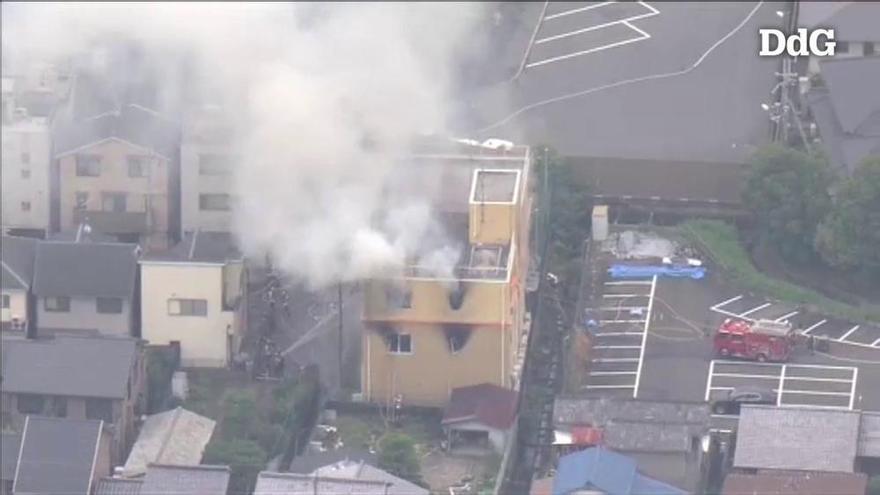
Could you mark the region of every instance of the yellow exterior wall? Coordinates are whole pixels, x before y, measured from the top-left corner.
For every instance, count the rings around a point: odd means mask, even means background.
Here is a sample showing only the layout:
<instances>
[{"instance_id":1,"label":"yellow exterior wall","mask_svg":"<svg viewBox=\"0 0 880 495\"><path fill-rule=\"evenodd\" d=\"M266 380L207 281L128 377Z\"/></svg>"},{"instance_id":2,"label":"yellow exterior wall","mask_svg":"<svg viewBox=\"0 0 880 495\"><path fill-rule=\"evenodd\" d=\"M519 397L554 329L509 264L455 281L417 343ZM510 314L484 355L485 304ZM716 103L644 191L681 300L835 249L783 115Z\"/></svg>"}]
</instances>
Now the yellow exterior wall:
<instances>
[{"instance_id":1,"label":"yellow exterior wall","mask_svg":"<svg viewBox=\"0 0 880 495\"><path fill-rule=\"evenodd\" d=\"M9 290L7 289L2 291L2 295L9 296L10 300L9 308L3 308L0 312L1 317L0 321L5 322L11 321L13 316L17 316L22 322L27 321L28 317L27 306L27 295L25 291L19 290Z\"/></svg>"},{"instance_id":2,"label":"yellow exterior wall","mask_svg":"<svg viewBox=\"0 0 880 495\"><path fill-rule=\"evenodd\" d=\"M74 210L76 203L76 192L89 192L86 210L99 212L102 208L102 193L118 192L127 194L126 207L128 212L147 212L149 204L148 222L151 227L149 245L160 248L168 246L170 200L169 191L169 162L156 154L149 155L142 150L119 141L110 140L59 158L60 190L60 226L63 231L75 230ZM76 175L76 154L100 155L101 159L101 174L97 177L81 177ZM129 155L146 157L148 165L148 176L141 178L129 178L127 159Z\"/></svg>"},{"instance_id":3,"label":"yellow exterior wall","mask_svg":"<svg viewBox=\"0 0 880 495\"><path fill-rule=\"evenodd\" d=\"M456 311L450 307L448 295L450 290L442 282L433 280L406 280L406 286L412 291L411 308L407 309L389 308L385 291L386 281L371 281L366 284L364 320L377 320L397 322L438 323L496 324L503 321L503 307L509 300L510 285L502 281L496 282L465 282L466 292L462 305Z\"/></svg>"},{"instance_id":4,"label":"yellow exterior wall","mask_svg":"<svg viewBox=\"0 0 880 495\"><path fill-rule=\"evenodd\" d=\"M516 204L511 204L471 203L469 207L469 236L471 244L492 244L509 245L516 225Z\"/></svg>"},{"instance_id":5,"label":"yellow exterior wall","mask_svg":"<svg viewBox=\"0 0 880 495\"><path fill-rule=\"evenodd\" d=\"M509 361L502 361L502 356L508 353L507 342L501 343L504 336L500 326L473 326L469 339L463 349L454 354L450 351L446 335L441 325L421 324L403 324L392 327L399 333L410 333L412 340L412 354L391 354L382 335L375 330L376 326L368 324L362 336L363 353L362 390L366 400L383 404L390 402L396 394L402 394L404 404L434 407L444 407L453 388L486 383L510 387Z\"/></svg>"},{"instance_id":6,"label":"yellow exterior wall","mask_svg":"<svg viewBox=\"0 0 880 495\"><path fill-rule=\"evenodd\" d=\"M173 341L180 341L182 364L191 367L226 367L228 358L227 343L227 329L236 334L234 311L222 311L222 265L202 265L178 263L163 263L141 262L142 337L153 345L166 345ZM195 299L207 299L207 316L173 316L168 314L167 301L172 298Z\"/></svg>"}]
</instances>

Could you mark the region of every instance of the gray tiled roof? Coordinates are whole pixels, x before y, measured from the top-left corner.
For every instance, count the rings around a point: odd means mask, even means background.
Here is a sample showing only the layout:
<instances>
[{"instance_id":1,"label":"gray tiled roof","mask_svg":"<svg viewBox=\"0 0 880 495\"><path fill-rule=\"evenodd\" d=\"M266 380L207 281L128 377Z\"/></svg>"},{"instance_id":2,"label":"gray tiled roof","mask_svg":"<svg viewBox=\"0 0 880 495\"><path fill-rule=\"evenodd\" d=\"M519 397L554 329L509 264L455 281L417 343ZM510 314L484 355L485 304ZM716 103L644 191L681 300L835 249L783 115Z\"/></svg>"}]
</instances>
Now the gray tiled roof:
<instances>
[{"instance_id":1,"label":"gray tiled roof","mask_svg":"<svg viewBox=\"0 0 880 495\"><path fill-rule=\"evenodd\" d=\"M179 126L154 111L135 104L123 105L118 111L113 111L83 119L61 126L57 135L55 146L56 155L64 154L99 142L111 138L116 138L157 153L168 159L174 159L177 153L176 149L179 145L180 135Z\"/></svg>"},{"instance_id":2,"label":"gray tiled roof","mask_svg":"<svg viewBox=\"0 0 880 495\"><path fill-rule=\"evenodd\" d=\"M710 412L709 406L704 403L690 403L632 400L617 399L606 397L594 397L582 398L560 397L554 402L554 420L557 425L574 425L593 424L600 425L610 420L622 421L635 423L639 422L652 423L693 425L700 428L708 424Z\"/></svg>"},{"instance_id":3,"label":"gray tiled roof","mask_svg":"<svg viewBox=\"0 0 880 495\"><path fill-rule=\"evenodd\" d=\"M859 440L859 455L862 456L880 458L880 413L874 412L863 412L861 418L861 422Z\"/></svg>"},{"instance_id":4,"label":"gray tiled roof","mask_svg":"<svg viewBox=\"0 0 880 495\"><path fill-rule=\"evenodd\" d=\"M822 77L829 90L836 114L844 132L861 134L860 127L867 122L872 115L880 112L880 91L877 91L877 83L880 79L880 57L866 57L864 58L832 59L819 63ZM880 15L880 4L878 4L878 15ZM874 22L877 29L876 18Z\"/></svg>"},{"instance_id":5,"label":"gray tiled roof","mask_svg":"<svg viewBox=\"0 0 880 495\"><path fill-rule=\"evenodd\" d=\"M21 437L19 433L2 433L0 436L0 480L13 480L18 459Z\"/></svg>"},{"instance_id":6,"label":"gray tiled roof","mask_svg":"<svg viewBox=\"0 0 880 495\"><path fill-rule=\"evenodd\" d=\"M743 408L739 418L734 464L738 468L808 470L828 472L853 472L854 462L857 452L861 414L857 411L799 408L779 408L768 406L749 405Z\"/></svg>"},{"instance_id":7,"label":"gray tiled roof","mask_svg":"<svg viewBox=\"0 0 880 495\"><path fill-rule=\"evenodd\" d=\"M835 29L835 36L837 40L853 42L880 41L880 30L877 25L877 19L880 19L880 5L876 2L854 1L852 2L840 2L848 5L836 9L821 4L835 4L839 2L801 2L801 9L819 10L819 13L807 12L809 24L801 24L811 27L831 28ZM814 6L809 4L818 4Z\"/></svg>"},{"instance_id":8,"label":"gray tiled roof","mask_svg":"<svg viewBox=\"0 0 880 495\"><path fill-rule=\"evenodd\" d=\"M34 258L37 241L29 238L8 236L4 235L0 238L0 259L2 259L2 275L0 275L0 286L5 289L27 289L31 286L33 275Z\"/></svg>"},{"instance_id":9,"label":"gray tiled roof","mask_svg":"<svg viewBox=\"0 0 880 495\"><path fill-rule=\"evenodd\" d=\"M22 436L23 441L14 488L15 494L62 494L66 495L87 494L92 483L93 462L103 426L101 421L88 421L28 416Z\"/></svg>"},{"instance_id":10,"label":"gray tiled roof","mask_svg":"<svg viewBox=\"0 0 880 495\"><path fill-rule=\"evenodd\" d=\"M143 480L143 484L140 491L141 495L206 495L223 494L227 492L230 474L230 470L228 466L201 465L197 466L178 466L151 464L148 468Z\"/></svg>"},{"instance_id":11,"label":"gray tiled roof","mask_svg":"<svg viewBox=\"0 0 880 495\"><path fill-rule=\"evenodd\" d=\"M209 418L196 414L180 407L149 416L144 423L125 463L124 472L126 476L133 476L145 473L148 464L152 463L185 466L197 465L201 463L204 450L213 433L216 422Z\"/></svg>"},{"instance_id":12,"label":"gray tiled roof","mask_svg":"<svg viewBox=\"0 0 880 495\"><path fill-rule=\"evenodd\" d=\"M264 471L259 474L253 495L386 495L387 483L374 481L325 477L317 477L310 475L287 473L279 473Z\"/></svg>"},{"instance_id":13,"label":"gray tiled roof","mask_svg":"<svg viewBox=\"0 0 880 495\"><path fill-rule=\"evenodd\" d=\"M4 340L2 369L3 381L3 391L7 393L31 393L53 395L120 399L126 397L128 379L138 351L136 339L116 337L87 337L59 336L53 339L39 340Z\"/></svg>"},{"instance_id":14,"label":"gray tiled roof","mask_svg":"<svg viewBox=\"0 0 880 495\"><path fill-rule=\"evenodd\" d=\"M39 242L36 252L33 291L39 297L64 296L113 297L130 298L134 291L137 266L137 248L134 244L78 242Z\"/></svg>"},{"instance_id":15,"label":"gray tiled roof","mask_svg":"<svg viewBox=\"0 0 880 495\"><path fill-rule=\"evenodd\" d=\"M362 462L343 461L338 463L329 465L318 469L312 474L320 477L339 478L354 480L387 483L387 495L429 495L429 491L410 482L395 476L383 470Z\"/></svg>"},{"instance_id":16,"label":"gray tiled roof","mask_svg":"<svg viewBox=\"0 0 880 495\"><path fill-rule=\"evenodd\" d=\"M183 262L190 261L204 263L224 263L228 261L235 261L242 260L242 255L232 234L223 232L216 232L196 231L187 233L182 241L169 250L162 252L150 252L143 257L143 261L179 261Z\"/></svg>"},{"instance_id":17,"label":"gray tiled roof","mask_svg":"<svg viewBox=\"0 0 880 495\"><path fill-rule=\"evenodd\" d=\"M362 461L369 464L377 462L377 456L366 450L355 449L348 447L344 447L339 449L323 451L324 452L308 452L294 458L289 467L288 471L292 473L305 474L310 474L320 467L346 460L358 462Z\"/></svg>"},{"instance_id":18,"label":"gray tiled roof","mask_svg":"<svg viewBox=\"0 0 880 495\"><path fill-rule=\"evenodd\" d=\"M103 478L97 482L94 495L140 495L143 479L108 478Z\"/></svg>"}]
</instances>

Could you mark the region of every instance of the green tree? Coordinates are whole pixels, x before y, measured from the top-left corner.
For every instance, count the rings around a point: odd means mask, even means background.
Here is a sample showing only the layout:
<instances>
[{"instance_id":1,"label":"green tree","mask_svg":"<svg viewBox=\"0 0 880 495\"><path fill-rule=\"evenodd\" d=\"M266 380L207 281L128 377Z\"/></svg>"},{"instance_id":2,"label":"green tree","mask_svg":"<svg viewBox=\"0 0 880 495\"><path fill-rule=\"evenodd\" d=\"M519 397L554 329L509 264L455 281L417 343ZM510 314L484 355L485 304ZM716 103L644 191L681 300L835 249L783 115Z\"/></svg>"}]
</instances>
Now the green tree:
<instances>
[{"instance_id":1,"label":"green tree","mask_svg":"<svg viewBox=\"0 0 880 495\"><path fill-rule=\"evenodd\" d=\"M380 468L394 475L418 484L422 484L420 469L419 459L416 451L414 439L404 433L392 432L384 436L379 444L378 461Z\"/></svg>"},{"instance_id":2,"label":"green tree","mask_svg":"<svg viewBox=\"0 0 880 495\"><path fill-rule=\"evenodd\" d=\"M232 494L249 493L253 491L258 473L263 469L267 461L267 456L264 450L254 441L243 439L233 439L229 440L210 441L205 450L204 464L229 465L231 473L228 493Z\"/></svg>"},{"instance_id":3,"label":"green tree","mask_svg":"<svg viewBox=\"0 0 880 495\"><path fill-rule=\"evenodd\" d=\"M874 156L864 161L851 178L844 180L837 192L832 210L817 230L816 245L824 260L830 265L845 269L861 268L870 276L880 275L880 206L880 156Z\"/></svg>"},{"instance_id":4,"label":"green tree","mask_svg":"<svg viewBox=\"0 0 880 495\"><path fill-rule=\"evenodd\" d=\"M800 262L808 261L815 256L814 244L817 228L829 209L831 201L828 191L831 183L831 176L826 161L821 157L777 145L771 145L761 149L752 156L750 171L743 196L744 202L754 214L762 239L770 242L787 259Z\"/></svg>"}]
</instances>

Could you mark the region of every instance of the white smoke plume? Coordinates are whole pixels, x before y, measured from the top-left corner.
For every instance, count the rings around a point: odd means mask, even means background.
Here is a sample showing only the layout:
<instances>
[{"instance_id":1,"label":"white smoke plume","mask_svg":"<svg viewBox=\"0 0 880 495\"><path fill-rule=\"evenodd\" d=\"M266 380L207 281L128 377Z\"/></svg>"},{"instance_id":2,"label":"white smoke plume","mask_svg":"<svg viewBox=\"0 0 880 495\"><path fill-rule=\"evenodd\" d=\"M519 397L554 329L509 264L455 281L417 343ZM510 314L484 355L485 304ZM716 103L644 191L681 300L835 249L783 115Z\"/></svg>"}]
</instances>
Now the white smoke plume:
<instances>
[{"instance_id":1,"label":"white smoke plume","mask_svg":"<svg viewBox=\"0 0 880 495\"><path fill-rule=\"evenodd\" d=\"M418 191L387 191L388 179L414 136L426 132L442 132L454 110L451 86L457 56L481 47L478 25L484 18L484 3L263 3L3 4L3 67L35 59L58 60L90 49L92 40L107 35L123 35L144 47L151 66L170 82L162 85L164 100L175 101L208 95L235 116L237 165L234 180L238 199L235 230L246 253L259 258L268 251L281 269L300 276L315 286L398 271L408 262L434 267L439 275L450 273L459 256ZM391 204L391 213L380 213Z\"/></svg>"}]
</instances>

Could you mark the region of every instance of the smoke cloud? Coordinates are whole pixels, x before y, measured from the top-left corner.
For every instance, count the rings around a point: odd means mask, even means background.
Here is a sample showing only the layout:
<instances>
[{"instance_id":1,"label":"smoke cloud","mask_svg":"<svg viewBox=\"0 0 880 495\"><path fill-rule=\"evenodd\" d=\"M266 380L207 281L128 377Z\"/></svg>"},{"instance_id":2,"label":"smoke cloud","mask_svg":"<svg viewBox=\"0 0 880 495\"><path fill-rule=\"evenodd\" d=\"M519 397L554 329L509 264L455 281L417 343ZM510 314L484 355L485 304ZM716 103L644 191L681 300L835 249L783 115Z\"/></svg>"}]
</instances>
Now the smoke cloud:
<instances>
[{"instance_id":1,"label":"smoke cloud","mask_svg":"<svg viewBox=\"0 0 880 495\"><path fill-rule=\"evenodd\" d=\"M149 69L163 81L159 110L174 114L201 103L216 103L234 118L236 166L234 180L237 203L234 229L246 254L257 257L269 252L278 266L318 287L335 282L398 273L407 262L422 265L441 275L450 275L461 251L435 219L424 191L388 188L413 138L422 133L442 133L456 109L452 93L457 59L466 53L481 49L483 42L478 28L486 13L484 3L266 3L3 4L3 71L29 60L62 60L91 50L95 41L111 35L132 40L142 47ZM140 75L107 68L118 77L137 79Z\"/></svg>"}]
</instances>

